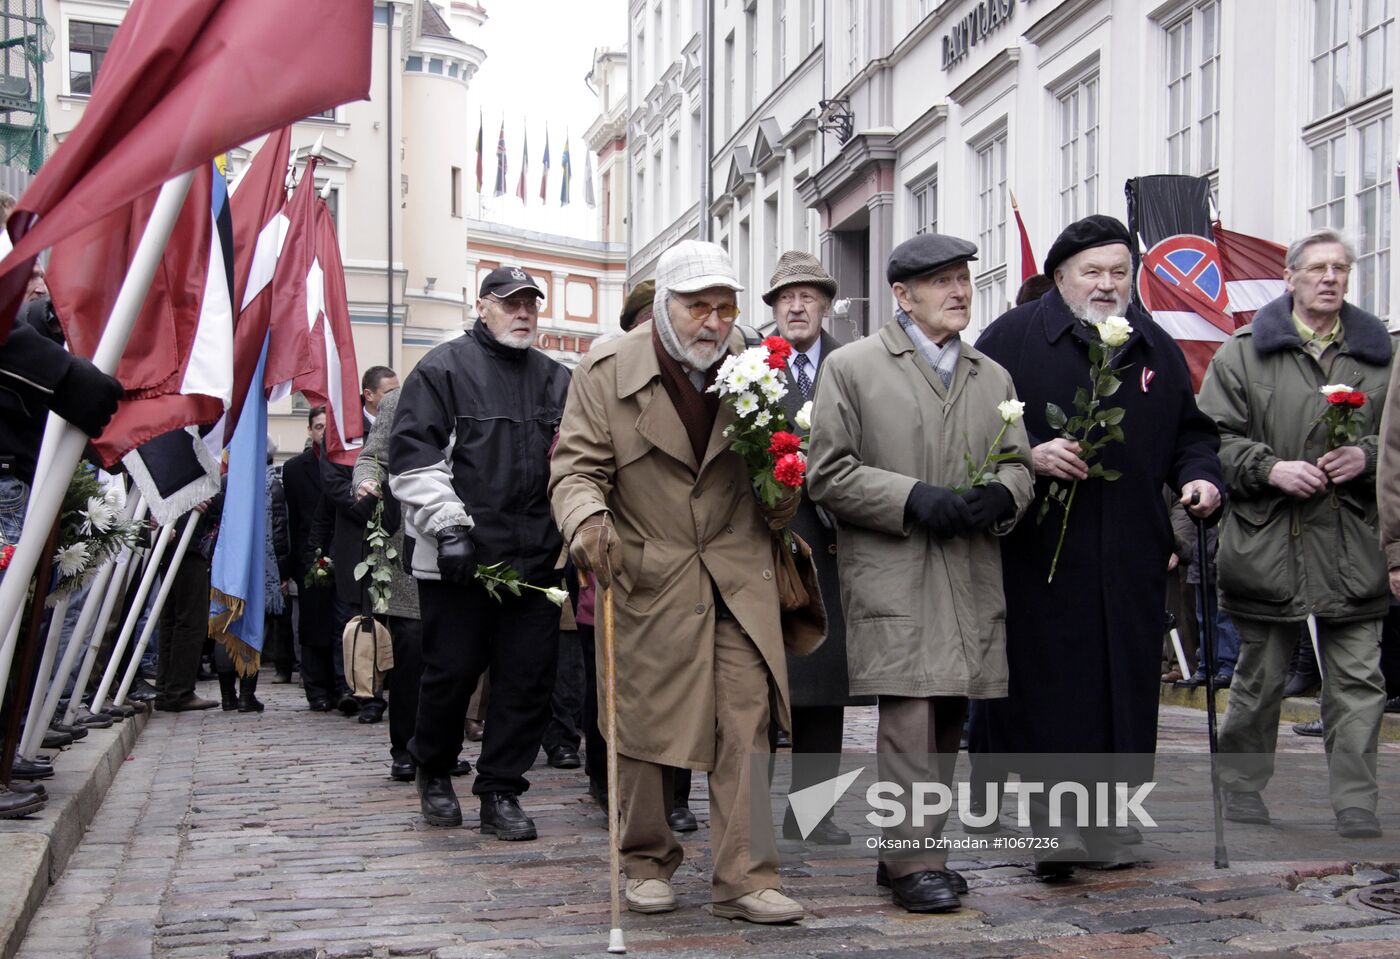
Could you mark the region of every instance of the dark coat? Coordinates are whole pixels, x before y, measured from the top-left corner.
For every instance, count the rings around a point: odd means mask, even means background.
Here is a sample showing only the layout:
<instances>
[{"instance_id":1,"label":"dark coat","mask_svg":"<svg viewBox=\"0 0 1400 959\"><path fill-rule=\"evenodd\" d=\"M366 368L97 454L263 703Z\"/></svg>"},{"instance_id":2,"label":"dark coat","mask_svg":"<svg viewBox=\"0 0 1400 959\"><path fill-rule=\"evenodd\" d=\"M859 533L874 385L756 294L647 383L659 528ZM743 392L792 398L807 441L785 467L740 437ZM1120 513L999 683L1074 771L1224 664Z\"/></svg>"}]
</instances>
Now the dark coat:
<instances>
[{"instance_id":1,"label":"dark coat","mask_svg":"<svg viewBox=\"0 0 1400 959\"><path fill-rule=\"evenodd\" d=\"M869 705L876 703L873 696L850 696L846 653L845 626L837 567L837 543L834 523L813 504L804 491L803 498L790 528L811 547L827 619L826 641L808 656L788 656L787 661L791 705L795 707ZM790 368L786 371L788 391L782 402L793 432L806 436L806 432L795 425L795 416L805 401ZM820 371L829 356L842 344L823 330L816 383L820 383Z\"/></svg>"},{"instance_id":2,"label":"dark coat","mask_svg":"<svg viewBox=\"0 0 1400 959\"><path fill-rule=\"evenodd\" d=\"M302 582L313 552L310 542L312 527L322 500L322 491L319 462L313 449L308 448L284 463L282 470L282 484L284 488L290 533L292 572L298 584Z\"/></svg>"},{"instance_id":3,"label":"dark coat","mask_svg":"<svg viewBox=\"0 0 1400 959\"><path fill-rule=\"evenodd\" d=\"M1224 490L1218 457L1219 439L1213 422L1197 409L1187 366L1178 345L1138 306L1126 314L1134 332L1118 357L1123 386L1106 402L1123 408L1126 442L1107 444L1100 453L1103 466L1123 472L1115 482L1090 479L1079 484L1053 585L1046 582L1063 514L1054 506L1041 524L1035 520L1051 480L1037 476L1035 502L1014 531L1003 540L1003 569L1007 608L1008 698L986 702L977 712L992 752L1154 752L1156 740L1160 653L1165 627L1168 564L1174 541L1161 487L1177 490L1191 480L1206 480ZM1010 372L1020 399L1026 403L1024 423L1033 446L1056 437L1046 420L1046 402L1054 402L1072 416L1075 388L1088 384L1088 344L1094 335L1074 318L1056 289L1007 313L986 329L976 345Z\"/></svg>"},{"instance_id":4,"label":"dark coat","mask_svg":"<svg viewBox=\"0 0 1400 959\"><path fill-rule=\"evenodd\" d=\"M313 546L325 542L325 533L319 530L320 525L328 523L334 528L329 540L337 598L343 603L359 608L363 601L363 585L354 578L354 569L365 556L364 532L369 517L358 508L352 484L353 466L338 464L324 456L319 463L324 501L318 530L313 537ZM362 415L363 436L368 434L373 425Z\"/></svg>"}]
</instances>

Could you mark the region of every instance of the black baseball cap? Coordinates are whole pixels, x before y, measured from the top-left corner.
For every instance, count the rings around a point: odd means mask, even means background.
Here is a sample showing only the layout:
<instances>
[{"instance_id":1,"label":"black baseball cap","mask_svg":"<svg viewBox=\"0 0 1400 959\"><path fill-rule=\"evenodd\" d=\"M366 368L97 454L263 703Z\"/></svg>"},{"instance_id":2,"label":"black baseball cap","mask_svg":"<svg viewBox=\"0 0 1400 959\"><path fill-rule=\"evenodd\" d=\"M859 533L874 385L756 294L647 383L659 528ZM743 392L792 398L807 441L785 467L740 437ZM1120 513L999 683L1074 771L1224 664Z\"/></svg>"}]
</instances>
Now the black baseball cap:
<instances>
[{"instance_id":1,"label":"black baseball cap","mask_svg":"<svg viewBox=\"0 0 1400 959\"><path fill-rule=\"evenodd\" d=\"M502 266L490 272L484 279L480 287L479 297L490 295L500 298L506 298L523 291L532 291L537 297L544 298L544 293L532 277L520 267Z\"/></svg>"}]
</instances>

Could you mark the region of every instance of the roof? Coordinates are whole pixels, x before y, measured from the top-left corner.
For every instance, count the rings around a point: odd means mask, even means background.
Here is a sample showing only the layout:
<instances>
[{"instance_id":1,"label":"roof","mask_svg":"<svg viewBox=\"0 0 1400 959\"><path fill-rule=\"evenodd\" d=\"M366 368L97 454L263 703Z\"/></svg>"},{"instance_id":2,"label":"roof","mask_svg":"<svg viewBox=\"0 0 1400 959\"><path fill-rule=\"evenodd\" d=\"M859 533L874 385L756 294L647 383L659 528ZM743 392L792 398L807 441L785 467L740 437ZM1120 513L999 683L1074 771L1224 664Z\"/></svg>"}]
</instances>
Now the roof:
<instances>
[{"instance_id":1,"label":"roof","mask_svg":"<svg viewBox=\"0 0 1400 959\"><path fill-rule=\"evenodd\" d=\"M448 24L434 4L425 0L421 7L422 11L421 23L419 32L420 36L457 40Z\"/></svg>"}]
</instances>

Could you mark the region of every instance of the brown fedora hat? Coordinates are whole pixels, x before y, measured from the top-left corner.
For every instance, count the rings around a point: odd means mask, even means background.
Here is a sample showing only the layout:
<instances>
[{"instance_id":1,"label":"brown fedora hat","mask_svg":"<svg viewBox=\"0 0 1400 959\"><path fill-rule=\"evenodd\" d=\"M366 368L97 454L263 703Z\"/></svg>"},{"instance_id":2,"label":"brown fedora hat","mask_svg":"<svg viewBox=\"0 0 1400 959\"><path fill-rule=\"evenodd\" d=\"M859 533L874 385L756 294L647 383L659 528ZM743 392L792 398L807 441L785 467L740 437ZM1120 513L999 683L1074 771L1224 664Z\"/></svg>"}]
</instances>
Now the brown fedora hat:
<instances>
[{"instance_id":1,"label":"brown fedora hat","mask_svg":"<svg viewBox=\"0 0 1400 959\"><path fill-rule=\"evenodd\" d=\"M827 273L817 257L804 251L789 251L782 254L770 279L769 288L762 296L764 303L770 306L782 288L796 284L809 284L823 289L829 297L834 298L838 287L836 280Z\"/></svg>"}]
</instances>

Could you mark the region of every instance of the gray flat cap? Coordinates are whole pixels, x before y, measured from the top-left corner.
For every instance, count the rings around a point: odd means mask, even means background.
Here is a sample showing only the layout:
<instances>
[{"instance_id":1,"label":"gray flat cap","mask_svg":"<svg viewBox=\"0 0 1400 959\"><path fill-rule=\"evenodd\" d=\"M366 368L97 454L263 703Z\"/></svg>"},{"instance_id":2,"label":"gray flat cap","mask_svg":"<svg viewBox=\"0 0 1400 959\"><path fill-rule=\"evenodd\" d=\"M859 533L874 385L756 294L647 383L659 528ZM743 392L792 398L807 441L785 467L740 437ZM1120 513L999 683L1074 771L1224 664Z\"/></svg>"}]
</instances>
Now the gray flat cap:
<instances>
[{"instance_id":1,"label":"gray flat cap","mask_svg":"<svg viewBox=\"0 0 1400 959\"><path fill-rule=\"evenodd\" d=\"M977 259L978 247L970 241L947 235L925 233L900 243L892 252L887 265L887 279L890 284L933 273L948 266Z\"/></svg>"}]
</instances>

